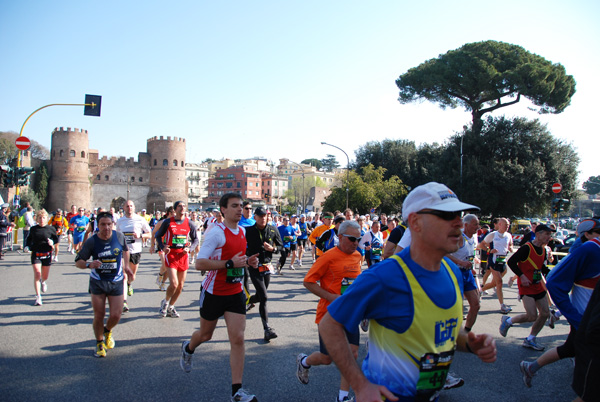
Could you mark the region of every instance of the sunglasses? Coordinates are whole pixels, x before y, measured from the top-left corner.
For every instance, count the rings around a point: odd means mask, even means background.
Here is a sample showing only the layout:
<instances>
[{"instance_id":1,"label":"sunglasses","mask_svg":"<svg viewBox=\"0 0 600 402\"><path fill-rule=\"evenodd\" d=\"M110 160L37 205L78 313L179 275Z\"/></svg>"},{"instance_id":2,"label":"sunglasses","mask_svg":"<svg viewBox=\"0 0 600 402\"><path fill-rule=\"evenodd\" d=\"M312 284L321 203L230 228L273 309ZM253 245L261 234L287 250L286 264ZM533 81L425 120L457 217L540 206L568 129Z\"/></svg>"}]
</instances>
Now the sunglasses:
<instances>
[{"instance_id":1,"label":"sunglasses","mask_svg":"<svg viewBox=\"0 0 600 402\"><path fill-rule=\"evenodd\" d=\"M421 210L423 211L418 211L417 214L424 214L433 215L442 219L442 220L449 221L455 220L456 218L460 218L462 214L462 211L449 211L427 210Z\"/></svg>"},{"instance_id":2,"label":"sunglasses","mask_svg":"<svg viewBox=\"0 0 600 402\"><path fill-rule=\"evenodd\" d=\"M252 207L244 207L245 210L252 210Z\"/></svg>"},{"instance_id":3,"label":"sunglasses","mask_svg":"<svg viewBox=\"0 0 600 402\"><path fill-rule=\"evenodd\" d=\"M341 235L347 238L352 242L361 242L359 241L363 238L361 237L355 237L350 235L344 234Z\"/></svg>"}]
</instances>

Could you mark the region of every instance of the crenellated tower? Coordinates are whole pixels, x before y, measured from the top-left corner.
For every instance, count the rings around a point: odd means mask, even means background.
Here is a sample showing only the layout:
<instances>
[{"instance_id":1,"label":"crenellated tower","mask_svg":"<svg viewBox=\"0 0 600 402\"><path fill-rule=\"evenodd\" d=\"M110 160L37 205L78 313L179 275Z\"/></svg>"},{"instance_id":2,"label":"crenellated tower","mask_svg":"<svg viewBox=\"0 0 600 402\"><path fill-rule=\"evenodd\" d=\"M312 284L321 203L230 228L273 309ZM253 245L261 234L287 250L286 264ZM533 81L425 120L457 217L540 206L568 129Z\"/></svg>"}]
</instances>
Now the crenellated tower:
<instances>
[{"instance_id":1,"label":"crenellated tower","mask_svg":"<svg viewBox=\"0 0 600 402\"><path fill-rule=\"evenodd\" d=\"M185 174L185 166L186 144L184 138L159 136L147 139L147 152L149 156L150 168L150 175L149 180L150 190L148 194L146 208L150 210L164 210L166 201L173 203L179 199L187 203L187 182Z\"/></svg>"},{"instance_id":2,"label":"crenellated tower","mask_svg":"<svg viewBox=\"0 0 600 402\"><path fill-rule=\"evenodd\" d=\"M89 142L87 130L74 129L61 127L53 129L51 144L50 179L49 185L48 204L49 210L53 211L59 208L67 208L73 204L87 208L91 208L91 191L89 163Z\"/></svg>"}]
</instances>

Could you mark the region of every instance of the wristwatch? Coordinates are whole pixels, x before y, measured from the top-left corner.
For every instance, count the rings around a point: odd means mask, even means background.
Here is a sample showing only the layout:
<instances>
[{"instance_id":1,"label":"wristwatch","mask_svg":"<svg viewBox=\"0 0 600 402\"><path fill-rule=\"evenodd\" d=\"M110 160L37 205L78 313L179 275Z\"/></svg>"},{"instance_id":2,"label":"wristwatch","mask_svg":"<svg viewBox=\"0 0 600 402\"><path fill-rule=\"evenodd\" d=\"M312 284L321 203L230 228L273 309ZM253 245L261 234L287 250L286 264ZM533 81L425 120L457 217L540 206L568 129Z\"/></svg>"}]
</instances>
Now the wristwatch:
<instances>
[{"instance_id":1,"label":"wristwatch","mask_svg":"<svg viewBox=\"0 0 600 402\"><path fill-rule=\"evenodd\" d=\"M234 268L234 263L231 259L227 261L225 266L227 269L231 269Z\"/></svg>"}]
</instances>

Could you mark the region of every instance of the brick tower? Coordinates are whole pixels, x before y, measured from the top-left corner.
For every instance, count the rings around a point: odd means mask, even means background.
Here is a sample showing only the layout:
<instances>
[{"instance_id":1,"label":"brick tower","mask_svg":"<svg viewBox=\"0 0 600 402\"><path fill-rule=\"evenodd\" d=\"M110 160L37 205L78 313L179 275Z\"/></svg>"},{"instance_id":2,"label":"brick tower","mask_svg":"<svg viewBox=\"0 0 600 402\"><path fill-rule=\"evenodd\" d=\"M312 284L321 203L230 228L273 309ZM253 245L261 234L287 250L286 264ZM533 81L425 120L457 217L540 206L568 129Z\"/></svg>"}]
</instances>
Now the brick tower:
<instances>
[{"instance_id":1,"label":"brick tower","mask_svg":"<svg viewBox=\"0 0 600 402\"><path fill-rule=\"evenodd\" d=\"M162 136L158 137L153 137L147 140L147 152L150 157L150 179L149 177L150 190L148 194L146 208L150 211L160 210L164 211L166 202L174 203L175 201L182 200L187 204L187 183L185 173L185 162L186 146L184 138L173 137L167 136L166 139Z\"/></svg>"},{"instance_id":2,"label":"brick tower","mask_svg":"<svg viewBox=\"0 0 600 402\"><path fill-rule=\"evenodd\" d=\"M88 131L84 130L59 127L53 130L52 134L48 206L50 211L54 211L59 208L68 210L73 204L87 208L91 208L91 189L88 153L89 147Z\"/></svg>"}]
</instances>

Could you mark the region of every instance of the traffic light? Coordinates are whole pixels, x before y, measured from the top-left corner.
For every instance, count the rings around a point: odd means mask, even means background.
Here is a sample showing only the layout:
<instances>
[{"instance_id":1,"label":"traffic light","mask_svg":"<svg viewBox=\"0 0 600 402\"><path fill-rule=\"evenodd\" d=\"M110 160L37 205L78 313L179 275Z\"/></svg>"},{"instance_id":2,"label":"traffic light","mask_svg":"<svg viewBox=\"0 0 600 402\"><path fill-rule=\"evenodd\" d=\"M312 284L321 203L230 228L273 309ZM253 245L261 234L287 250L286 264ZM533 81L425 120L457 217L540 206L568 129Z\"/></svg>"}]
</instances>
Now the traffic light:
<instances>
[{"instance_id":1,"label":"traffic light","mask_svg":"<svg viewBox=\"0 0 600 402\"><path fill-rule=\"evenodd\" d=\"M14 180L14 184L18 186L28 186L30 183L30 175L34 173L36 171L31 167L21 167L13 170L14 175L13 180Z\"/></svg>"},{"instance_id":2,"label":"traffic light","mask_svg":"<svg viewBox=\"0 0 600 402\"><path fill-rule=\"evenodd\" d=\"M570 200L568 199L561 199L559 203L559 211L565 211L569 210L570 206Z\"/></svg>"},{"instance_id":3,"label":"traffic light","mask_svg":"<svg viewBox=\"0 0 600 402\"><path fill-rule=\"evenodd\" d=\"M12 187L12 170L10 166L6 165L0 165L0 185L1 183L3 187Z\"/></svg>"},{"instance_id":4,"label":"traffic light","mask_svg":"<svg viewBox=\"0 0 600 402\"><path fill-rule=\"evenodd\" d=\"M560 209L560 201L562 201L562 200L558 198L554 198L551 202L551 213L554 214L558 214L558 213Z\"/></svg>"}]
</instances>

